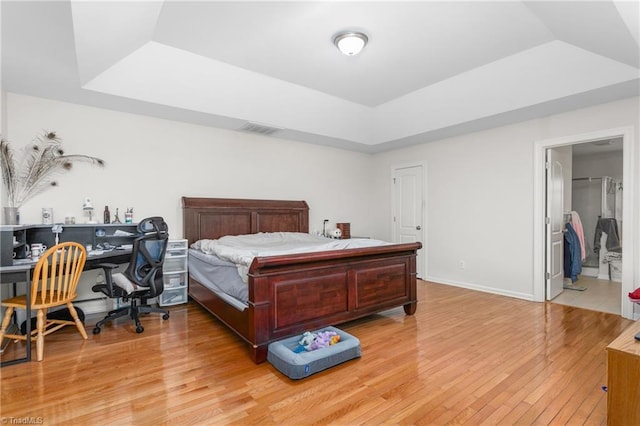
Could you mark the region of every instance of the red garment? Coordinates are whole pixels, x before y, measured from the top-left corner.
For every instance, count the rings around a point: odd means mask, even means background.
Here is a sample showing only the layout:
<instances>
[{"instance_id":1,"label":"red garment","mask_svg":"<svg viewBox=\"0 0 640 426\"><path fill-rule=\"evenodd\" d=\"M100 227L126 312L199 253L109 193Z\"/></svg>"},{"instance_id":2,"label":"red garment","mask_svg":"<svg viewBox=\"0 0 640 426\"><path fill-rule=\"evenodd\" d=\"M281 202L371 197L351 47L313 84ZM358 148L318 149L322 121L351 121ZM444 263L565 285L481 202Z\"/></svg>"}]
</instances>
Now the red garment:
<instances>
[{"instance_id":1,"label":"red garment","mask_svg":"<svg viewBox=\"0 0 640 426\"><path fill-rule=\"evenodd\" d=\"M629 298L634 302L640 301L640 288L637 288L637 289L630 293L628 293Z\"/></svg>"}]
</instances>

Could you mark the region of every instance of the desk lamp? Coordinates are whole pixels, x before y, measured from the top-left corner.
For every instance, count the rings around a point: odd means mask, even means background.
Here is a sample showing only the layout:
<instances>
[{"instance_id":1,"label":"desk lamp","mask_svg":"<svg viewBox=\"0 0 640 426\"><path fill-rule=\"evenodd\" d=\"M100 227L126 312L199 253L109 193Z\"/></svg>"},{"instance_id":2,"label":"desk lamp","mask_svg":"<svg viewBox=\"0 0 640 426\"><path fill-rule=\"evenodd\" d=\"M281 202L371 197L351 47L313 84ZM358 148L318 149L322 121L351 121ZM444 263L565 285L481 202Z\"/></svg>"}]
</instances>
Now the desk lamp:
<instances>
[{"instance_id":1,"label":"desk lamp","mask_svg":"<svg viewBox=\"0 0 640 426\"><path fill-rule=\"evenodd\" d=\"M90 224L94 224L98 222L92 219L93 207L90 199L89 198L85 198L83 205L83 211L88 214L89 218L89 219L86 223Z\"/></svg>"}]
</instances>

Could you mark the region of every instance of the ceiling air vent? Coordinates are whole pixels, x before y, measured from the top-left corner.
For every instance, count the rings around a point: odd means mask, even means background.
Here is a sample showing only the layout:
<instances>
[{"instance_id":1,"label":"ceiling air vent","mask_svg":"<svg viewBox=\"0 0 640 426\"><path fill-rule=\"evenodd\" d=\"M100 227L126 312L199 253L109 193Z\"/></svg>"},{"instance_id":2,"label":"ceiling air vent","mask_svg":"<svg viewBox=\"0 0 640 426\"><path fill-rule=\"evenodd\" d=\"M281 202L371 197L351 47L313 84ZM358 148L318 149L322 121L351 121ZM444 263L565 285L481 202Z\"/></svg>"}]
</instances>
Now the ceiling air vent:
<instances>
[{"instance_id":1,"label":"ceiling air vent","mask_svg":"<svg viewBox=\"0 0 640 426\"><path fill-rule=\"evenodd\" d=\"M250 133L260 134L266 136L270 136L284 129L282 128L276 127L257 123L253 122L248 122L238 130L245 132Z\"/></svg>"}]
</instances>

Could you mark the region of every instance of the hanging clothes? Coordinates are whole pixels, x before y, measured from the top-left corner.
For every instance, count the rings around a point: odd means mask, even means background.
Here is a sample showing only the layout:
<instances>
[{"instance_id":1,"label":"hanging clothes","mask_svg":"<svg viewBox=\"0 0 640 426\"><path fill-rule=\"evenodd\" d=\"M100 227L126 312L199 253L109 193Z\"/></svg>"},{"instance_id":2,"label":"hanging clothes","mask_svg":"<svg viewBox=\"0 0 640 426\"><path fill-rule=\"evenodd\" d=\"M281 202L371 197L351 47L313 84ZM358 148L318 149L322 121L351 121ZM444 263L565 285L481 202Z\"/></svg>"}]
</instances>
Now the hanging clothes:
<instances>
[{"instance_id":1,"label":"hanging clothes","mask_svg":"<svg viewBox=\"0 0 640 426\"><path fill-rule=\"evenodd\" d=\"M578 277L581 273L582 264L580 244L577 234L570 223L566 223L565 226L566 231L564 234L564 276L571 279L573 283L578 280Z\"/></svg>"},{"instance_id":2,"label":"hanging clothes","mask_svg":"<svg viewBox=\"0 0 640 426\"><path fill-rule=\"evenodd\" d=\"M599 253L601 246L600 240L603 232L607 234L606 245L606 249L609 251L622 252L618 230L617 222L615 218L602 218L597 221L594 239L594 252Z\"/></svg>"},{"instance_id":3,"label":"hanging clothes","mask_svg":"<svg viewBox=\"0 0 640 426\"><path fill-rule=\"evenodd\" d=\"M581 253L581 260L584 261L586 257L586 249L585 244L584 231L579 214L575 211L571 211L571 222L572 226L578 237L580 243Z\"/></svg>"}]
</instances>

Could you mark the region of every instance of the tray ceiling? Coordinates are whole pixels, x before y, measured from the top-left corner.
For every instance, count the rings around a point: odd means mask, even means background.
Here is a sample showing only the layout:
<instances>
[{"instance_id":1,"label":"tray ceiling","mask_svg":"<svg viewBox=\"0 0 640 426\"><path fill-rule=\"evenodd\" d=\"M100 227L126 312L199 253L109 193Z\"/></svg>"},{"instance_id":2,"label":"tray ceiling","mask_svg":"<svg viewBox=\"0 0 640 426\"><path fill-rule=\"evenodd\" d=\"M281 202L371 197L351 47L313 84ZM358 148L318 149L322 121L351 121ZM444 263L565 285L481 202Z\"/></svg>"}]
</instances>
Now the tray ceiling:
<instances>
[{"instance_id":1,"label":"tray ceiling","mask_svg":"<svg viewBox=\"0 0 640 426\"><path fill-rule=\"evenodd\" d=\"M639 2L593 1L517 2L433 2L297 2L143 1L139 2L61 1L26 2L2 1L2 90L236 130L259 128L273 136L367 152L377 152L638 95L640 83ZM334 34L347 29L363 31L370 41L361 54L350 58L339 53L331 41Z\"/></svg>"}]
</instances>

